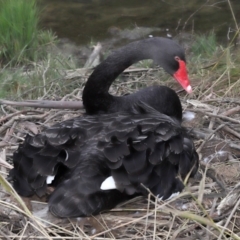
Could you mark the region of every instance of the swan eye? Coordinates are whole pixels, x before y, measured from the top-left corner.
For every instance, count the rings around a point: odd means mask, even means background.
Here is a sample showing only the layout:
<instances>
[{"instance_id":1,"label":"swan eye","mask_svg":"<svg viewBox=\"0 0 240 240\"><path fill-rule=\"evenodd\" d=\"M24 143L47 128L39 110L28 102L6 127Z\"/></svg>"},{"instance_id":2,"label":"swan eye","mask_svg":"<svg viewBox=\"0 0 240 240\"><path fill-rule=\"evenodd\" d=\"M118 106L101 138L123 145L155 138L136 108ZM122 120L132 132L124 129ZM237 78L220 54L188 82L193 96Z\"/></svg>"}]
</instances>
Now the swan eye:
<instances>
[{"instance_id":1,"label":"swan eye","mask_svg":"<svg viewBox=\"0 0 240 240\"><path fill-rule=\"evenodd\" d=\"M175 60L179 62L181 59L177 56L175 56Z\"/></svg>"}]
</instances>

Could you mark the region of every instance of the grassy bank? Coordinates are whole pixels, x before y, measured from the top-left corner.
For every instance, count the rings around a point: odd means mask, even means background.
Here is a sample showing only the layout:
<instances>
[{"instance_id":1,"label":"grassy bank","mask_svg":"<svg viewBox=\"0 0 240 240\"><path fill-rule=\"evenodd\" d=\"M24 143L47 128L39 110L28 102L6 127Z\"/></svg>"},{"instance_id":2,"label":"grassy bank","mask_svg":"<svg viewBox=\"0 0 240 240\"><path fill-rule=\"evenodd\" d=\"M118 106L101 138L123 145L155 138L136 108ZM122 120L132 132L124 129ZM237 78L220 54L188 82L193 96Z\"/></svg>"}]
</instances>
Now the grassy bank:
<instances>
[{"instance_id":1,"label":"grassy bank","mask_svg":"<svg viewBox=\"0 0 240 240\"><path fill-rule=\"evenodd\" d=\"M0 0L0 61L1 65L9 65L11 66L28 63L32 61L36 61L40 58L44 56L46 52L43 47L44 46L52 42L55 38L53 34L49 31L43 31L39 30L38 26L39 20L39 11L36 5L36 0Z\"/></svg>"},{"instance_id":2,"label":"grassy bank","mask_svg":"<svg viewBox=\"0 0 240 240\"><path fill-rule=\"evenodd\" d=\"M73 71L79 66L76 56L71 56L60 50L56 47L52 46L41 60L28 64L26 69L26 64L17 68L13 68L5 67L1 69L0 80L1 87L0 90L0 98L9 98L17 100L26 99L49 98L57 98L70 92L76 88L83 86L87 76L77 76L70 80L66 80L66 75L68 75L68 69ZM237 96L240 89L239 77L240 71L237 66L240 64L240 51L237 45L232 44L224 47L217 43L214 33L212 32L208 34L200 36L192 36L191 42L187 47L186 51L188 67L190 74L191 81L194 86L194 93L200 98L212 94L220 97L229 96ZM131 91L135 91L135 89L156 83L157 84L170 84L170 86L177 87L169 76L162 71L153 71L151 74L151 80L144 76L139 80L131 83L120 80L115 81L113 85L116 91L120 94ZM150 61L144 61L134 66L137 68L149 68L152 66ZM25 47L21 56L27 55L29 50ZM135 79L138 78L138 72L135 76L131 76Z\"/></svg>"}]
</instances>

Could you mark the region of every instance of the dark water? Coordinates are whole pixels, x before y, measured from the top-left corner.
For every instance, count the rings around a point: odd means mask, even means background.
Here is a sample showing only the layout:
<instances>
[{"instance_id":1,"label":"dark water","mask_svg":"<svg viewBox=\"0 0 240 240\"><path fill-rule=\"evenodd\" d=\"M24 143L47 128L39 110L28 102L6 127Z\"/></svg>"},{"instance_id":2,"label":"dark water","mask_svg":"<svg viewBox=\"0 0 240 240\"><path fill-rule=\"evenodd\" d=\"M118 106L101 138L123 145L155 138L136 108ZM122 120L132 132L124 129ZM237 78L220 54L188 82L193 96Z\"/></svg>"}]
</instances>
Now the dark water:
<instances>
[{"instance_id":1,"label":"dark water","mask_svg":"<svg viewBox=\"0 0 240 240\"><path fill-rule=\"evenodd\" d=\"M200 0L125 0L38 0L41 7L43 7L41 25L45 28L52 29L61 38L68 38L78 44L85 44L92 40L97 41L107 39L117 31L125 29L132 29L138 27L155 27L162 30L156 35L162 35L166 34L165 29L169 29L173 36L180 32L206 33L212 30L214 30L219 40L226 41L229 29L235 31L236 29L232 14L227 0L210 0L206 1ZM230 0L231 4L238 23L240 22L240 0ZM233 36L233 31L229 36Z\"/></svg>"}]
</instances>

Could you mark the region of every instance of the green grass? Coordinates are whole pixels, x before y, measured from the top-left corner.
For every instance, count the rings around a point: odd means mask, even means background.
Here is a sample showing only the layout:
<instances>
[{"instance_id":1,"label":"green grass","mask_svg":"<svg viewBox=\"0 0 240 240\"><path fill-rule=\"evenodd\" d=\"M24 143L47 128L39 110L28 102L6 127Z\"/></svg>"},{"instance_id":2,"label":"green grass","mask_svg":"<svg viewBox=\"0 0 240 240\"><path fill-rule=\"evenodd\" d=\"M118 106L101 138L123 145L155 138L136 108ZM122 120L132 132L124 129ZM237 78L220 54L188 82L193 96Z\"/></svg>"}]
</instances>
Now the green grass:
<instances>
[{"instance_id":1,"label":"green grass","mask_svg":"<svg viewBox=\"0 0 240 240\"><path fill-rule=\"evenodd\" d=\"M0 0L0 63L5 64L13 65L25 63L31 61L35 61L39 54L39 48L44 45L54 40L55 38L52 32L44 32L38 30L39 14L36 4L36 0Z\"/></svg>"},{"instance_id":2,"label":"green grass","mask_svg":"<svg viewBox=\"0 0 240 240\"><path fill-rule=\"evenodd\" d=\"M192 45L190 49L191 49L190 58L188 58L188 67L192 81L196 87L194 92L198 95L198 99L203 99L210 96L221 97L238 97L240 89L240 72L239 68L240 60L240 48L230 43L228 46L223 46L218 43L213 31L207 35L195 36L195 40Z\"/></svg>"},{"instance_id":3,"label":"green grass","mask_svg":"<svg viewBox=\"0 0 240 240\"><path fill-rule=\"evenodd\" d=\"M70 92L77 87L82 84L81 80L79 79L68 81L64 79L65 71L71 69L75 69L76 67L75 63L68 58L68 57L58 53L58 54L49 53L42 61L32 64L31 68L26 72L25 66L19 67L14 69L6 67L0 70L0 98L12 99L16 100L27 99L37 99L43 96L47 93L46 97L54 99L59 99L59 97Z\"/></svg>"},{"instance_id":4,"label":"green grass","mask_svg":"<svg viewBox=\"0 0 240 240\"><path fill-rule=\"evenodd\" d=\"M213 31L209 33L209 34L197 36L191 48L191 52L192 51L194 56L198 56L209 57L213 56L215 52L216 52L218 48L218 44L216 38L216 36Z\"/></svg>"},{"instance_id":5,"label":"green grass","mask_svg":"<svg viewBox=\"0 0 240 240\"><path fill-rule=\"evenodd\" d=\"M19 66L13 69L8 67L0 68L0 98L15 99L15 100L28 99L37 99L44 96L51 99L58 99L76 88L82 88L84 82L82 78L70 80L64 80L65 75L64 70L71 69L76 69L78 65L76 56L65 53L63 47L63 52L59 53L61 48L55 47L52 43L51 47L39 48L38 54L42 60L32 61L30 65ZM194 36L194 41L190 47L191 51L187 53L189 75L194 91L198 97L200 99L213 93L216 97L227 96L235 97L239 95L240 87L240 71L238 67L240 63L240 50L231 46L223 47L217 43L214 34L211 33L205 36ZM122 76L113 83L112 87L117 89L117 94L123 94L126 92L134 92L139 88L155 84L162 84L167 85L173 88L177 86L170 76L161 71L144 71L142 72L130 73L132 81L126 82L125 80L126 76ZM37 34L39 34L38 41L42 43L46 43L50 40L49 35L46 31L42 31ZM136 68L147 68L152 67L152 61L145 60L140 62L135 65ZM84 76L84 81L88 76Z\"/></svg>"}]
</instances>

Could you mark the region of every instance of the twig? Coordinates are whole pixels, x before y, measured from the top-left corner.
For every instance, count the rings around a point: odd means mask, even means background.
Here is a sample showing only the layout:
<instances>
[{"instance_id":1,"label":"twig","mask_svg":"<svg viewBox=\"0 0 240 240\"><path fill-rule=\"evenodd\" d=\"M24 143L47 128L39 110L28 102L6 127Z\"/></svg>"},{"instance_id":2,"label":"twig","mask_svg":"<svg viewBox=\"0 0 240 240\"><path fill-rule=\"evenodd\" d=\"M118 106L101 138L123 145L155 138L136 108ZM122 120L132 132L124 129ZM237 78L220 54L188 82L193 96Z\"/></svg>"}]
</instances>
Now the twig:
<instances>
[{"instance_id":1,"label":"twig","mask_svg":"<svg viewBox=\"0 0 240 240\"><path fill-rule=\"evenodd\" d=\"M0 233L2 237L3 237L7 240L10 240L13 239L8 236L11 234L5 234L0 228Z\"/></svg>"},{"instance_id":2,"label":"twig","mask_svg":"<svg viewBox=\"0 0 240 240\"><path fill-rule=\"evenodd\" d=\"M0 99L0 104L13 105L13 106L28 107L32 107L37 108L35 107L43 108L47 108L64 109L83 109L83 107L82 102L78 101L59 101L41 100L31 100L19 102Z\"/></svg>"},{"instance_id":3,"label":"twig","mask_svg":"<svg viewBox=\"0 0 240 240\"><path fill-rule=\"evenodd\" d=\"M0 128L0 135L3 132L12 125L15 121L24 120L42 119L46 117L49 113L50 112L47 112L41 115L37 115L25 116L16 116L14 117L6 123L1 127Z\"/></svg>"},{"instance_id":4,"label":"twig","mask_svg":"<svg viewBox=\"0 0 240 240\"><path fill-rule=\"evenodd\" d=\"M25 110L21 111L15 112L11 114L8 114L7 116L0 118L0 123L4 122L9 119L17 115L28 113L34 112L35 113L43 114L45 112L41 111L35 110L28 111L30 110Z\"/></svg>"},{"instance_id":5,"label":"twig","mask_svg":"<svg viewBox=\"0 0 240 240\"><path fill-rule=\"evenodd\" d=\"M225 125L223 128L223 130L231 134L240 139L240 133L237 132L229 127ZM222 121L218 119L216 121L221 124L223 124L223 121Z\"/></svg>"},{"instance_id":6,"label":"twig","mask_svg":"<svg viewBox=\"0 0 240 240\"><path fill-rule=\"evenodd\" d=\"M227 103L235 103L240 104L240 100L235 98L217 98L213 99L210 99L202 101L203 102L212 102Z\"/></svg>"},{"instance_id":7,"label":"twig","mask_svg":"<svg viewBox=\"0 0 240 240\"><path fill-rule=\"evenodd\" d=\"M240 147L239 144L235 144L231 142L229 144L230 147L236 149L240 151Z\"/></svg>"},{"instance_id":8,"label":"twig","mask_svg":"<svg viewBox=\"0 0 240 240\"><path fill-rule=\"evenodd\" d=\"M212 130L216 119L215 117L212 117L210 123L209 122L209 127L207 127L211 130ZM219 109L217 108L216 107L213 111L213 114L216 115L218 113Z\"/></svg>"},{"instance_id":9,"label":"twig","mask_svg":"<svg viewBox=\"0 0 240 240\"><path fill-rule=\"evenodd\" d=\"M1 165L8 169L12 169L12 164L11 166L8 162L7 164L6 157L6 151L4 148L0 153L0 165ZM5 170L4 172L6 173Z\"/></svg>"},{"instance_id":10,"label":"twig","mask_svg":"<svg viewBox=\"0 0 240 240\"><path fill-rule=\"evenodd\" d=\"M65 113L71 113L68 111L62 111L60 112L56 112L56 113L49 116L50 117L46 119L43 123L43 125L44 125L52 119L56 117L57 116L61 115Z\"/></svg>"},{"instance_id":11,"label":"twig","mask_svg":"<svg viewBox=\"0 0 240 240\"><path fill-rule=\"evenodd\" d=\"M102 49L102 45L98 42L96 46L95 45L93 51L87 60L84 66L84 68L90 68L96 66L99 62L99 57L100 59L99 55Z\"/></svg>"},{"instance_id":12,"label":"twig","mask_svg":"<svg viewBox=\"0 0 240 240\"><path fill-rule=\"evenodd\" d=\"M224 127L225 125L226 124L222 124L210 134L208 136L206 140L202 142L202 143L197 150L198 153L201 152L202 149L206 143L213 135L215 133L220 129Z\"/></svg>"},{"instance_id":13,"label":"twig","mask_svg":"<svg viewBox=\"0 0 240 240\"><path fill-rule=\"evenodd\" d=\"M224 116L221 114L218 115L208 112L207 113L205 108L204 110L198 109L191 109L191 111L198 112L200 112L204 114L212 117L221 118L221 119L235 123L240 124L240 121L226 116Z\"/></svg>"},{"instance_id":14,"label":"twig","mask_svg":"<svg viewBox=\"0 0 240 240\"><path fill-rule=\"evenodd\" d=\"M43 73L42 77L43 81L43 83L44 89L43 87L44 92L44 96L42 97L46 96L47 93L46 88L46 72L48 71L50 64L50 59L48 59L47 64L47 66Z\"/></svg>"},{"instance_id":15,"label":"twig","mask_svg":"<svg viewBox=\"0 0 240 240\"><path fill-rule=\"evenodd\" d=\"M234 114L240 112L240 106L236 106L238 107L235 107L224 112L222 112L222 115L225 116L233 115Z\"/></svg>"},{"instance_id":16,"label":"twig","mask_svg":"<svg viewBox=\"0 0 240 240\"><path fill-rule=\"evenodd\" d=\"M9 111L13 112L13 113L18 111L18 110L10 106L5 106L5 108Z\"/></svg>"},{"instance_id":17,"label":"twig","mask_svg":"<svg viewBox=\"0 0 240 240\"><path fill-rule=\"evenodd\" d=\"M230 217L228 217L223 229L222 230L217 240L221 240L224 233L224 229L226 229L229 223L230 222L233 215L236 211L240 204L240 197L237 202L234 206L234 207L229 216Z\"/></svg>"},{"instance_id":18,"label":"twig","mask_svg":"<svg viewBox=\"0 0 240 240\"><path fill-rule=\"evenodd\" d=\"M232 16L234 20L235 25L238 32L239 32L239 29L237 21L234 13L233 10L230 0L228 0L228 2L232 15Z\"/></svg>"},{"instance_id":19,"label":"twig","mask_svg":"<svg viewBox=\"0 0 240 240\"><path fill-rule=\"evenodd\" d=\"M0 147L4 147L4 146L8 145L8 140L9 142L10 138L14 131L15 127L17 123L15 122L14 122L10 130L6 132L6 133L3 139L0 143Z\"/></svg>"},{"instance_id":20,"label":"twig","mask_svg":"<svg viewBox=\"0 0 240 240\"><path fill-rule=\"evenodd\" d=\"M73 96L78 92L82 90L83 89L77 88L75 89L73 89L75 90L71 93L64 96L61 100L62 101L66 101L67 98Z\"/></svg>"},{"instance_id":21,"label":"twig","mask_svg":"<svg viewBox=\"0 0 240 240\"><path fill-rule=\"evenodd\" d=\"M222 192L226 192L226 188L222 182L222 181L219 180L216 176L217 174L214 169L210 168L208 168L206 172L206 176L210 178L217 183L219 187L224 191ZM201 167L204 172L206 168L206 164L202 162L201 161L200 167Z\"/></svg>"}]
</instances>

